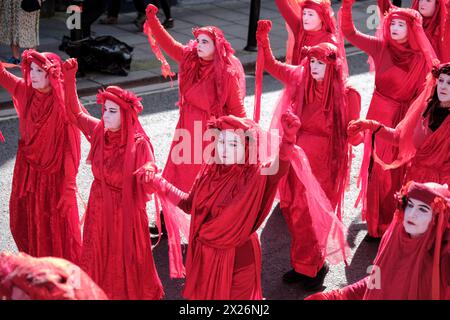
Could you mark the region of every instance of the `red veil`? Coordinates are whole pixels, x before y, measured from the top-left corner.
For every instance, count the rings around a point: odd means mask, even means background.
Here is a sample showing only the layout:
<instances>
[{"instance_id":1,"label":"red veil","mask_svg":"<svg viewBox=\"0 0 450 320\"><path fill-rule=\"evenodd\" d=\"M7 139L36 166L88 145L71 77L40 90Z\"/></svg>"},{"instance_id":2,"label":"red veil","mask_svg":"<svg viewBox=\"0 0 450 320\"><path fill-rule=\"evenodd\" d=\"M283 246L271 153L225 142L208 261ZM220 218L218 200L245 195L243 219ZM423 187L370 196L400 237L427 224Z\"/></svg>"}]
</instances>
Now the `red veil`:
<instances>
[{"instance_id":1,"label":"red veil","mask_svg":"<svg viewBox=\"0 0 450 320\"><path fill-rule=\"evenodd\" d=\"M382 239L374 264L379 268L381 282L379 288L365 290L364 299L376 300L391 299L444 299L445 292L448 288L448 267L442 259L448 259L449 252L448 241L450 236L449 232L450 204L450 193L447 185L441 185L433 183L422 184L411 181L404 186L399 194L399 208L394 215L394 219ZM427 203L432 208L433 217L425 234L412 239L405 231L403 225L404 208L409 197ZM397 279L398 274L402 279Z\"/></svg>"}]
</instances>

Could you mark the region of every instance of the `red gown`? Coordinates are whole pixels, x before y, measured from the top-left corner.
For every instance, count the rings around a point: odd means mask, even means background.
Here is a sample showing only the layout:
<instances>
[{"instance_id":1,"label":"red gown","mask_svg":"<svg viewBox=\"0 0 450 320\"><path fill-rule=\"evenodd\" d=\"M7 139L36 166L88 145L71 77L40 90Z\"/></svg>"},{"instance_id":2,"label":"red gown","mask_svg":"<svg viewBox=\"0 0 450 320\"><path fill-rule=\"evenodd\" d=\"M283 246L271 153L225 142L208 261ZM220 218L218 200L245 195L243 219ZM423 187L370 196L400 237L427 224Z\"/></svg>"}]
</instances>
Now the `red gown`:
<instances>
[{"instance_id":1,"label":"red gown","mask_svg":"<svg viewBox=\"0 0 450 320\"><path fill-rule=\"evenodd\" d=\"M437 5L436 9L432 17L423 17L423 25L425 32L441 63L450 62L450 10L447 8L450 4L449 0L436 0ZM390 8L394 7L390 0L378 0L378 5L382 14L388 12ZM411 8L419 11L419 0L413 0Z\"/></svg>"},{"instance_id":2,"label":"red gown","mask_svg":"<svg viewBox=\"0 0 450 320\"><path fill-rule=\"evenodd\" d=\"M359 141L347 141L345 137L340 137L333 111L325 111L324 102L324 95L330 95L330 88L325 88L323 83L329 80L318 82L312 79L309 68L309 61L299 67L281 63L275 60L269 47L264 45L265 68L268 72L287 86L294 84L299 88L294 99L302 99L293 107L300 119L302 125L297 135L297 145L303 149L310 163L312 171L332 205L334 210L343 195L348 175L348 148L347 143L359 143ZM314 277L322 267L326 258L317 242L316 233L312 224L311 215L306 198L304 186L297 176L292 166L288 174L281 180L279 188L280 198L280 205L292 238L291 245L291 263L296 272ZM359 118L361 100L359 93L351 87L345 87L345 101L344 105L331 100L332 108L342 108L341 112L335 114L343 114L344 119L341 130L345 130L347 123L351 120ZM335 74L335 67L329 63L326 77ZM337 136L345 140L338 142L332 139ZM336 151L336 145L341 145L340 151ZM335 86L333 77L330 87ZM308 91L301 95L300 90ZM306 71L299 72L306 67ZM340 161L333 161L337 157ZM297 96L302 95L303 99ZM335 99L336 95L330 98Z\"/></svg>"},{"instance_id":3,"label":"red gown","mask_svg":"<svg viewBox=\"0 0 450 320\"><path fill-rule=\"evenodd\" d=\"M261 276L261 252L260 243L256 232L269 213L275 196L279 180L288 170L290 164L287 160L292 148L293 144L282 143L280 150L280 158L278 171L272 175L260 174L263 169L270 165L254 164L244 164L238 165L204 164L189 194L182 193L177 200L177 204L182 210L191 215L191 221L188 251L186 261L186 280L183 296L191 300L207 299L220 300L249 300L262 299ZM239 118L236 122L243 121ZM174 187L170 186L168 190Z\"/></svg>"},{"instance_id":4,"label":"red gown","mask_svg":"<svg viewBox=\"0 0 450 320\"><path fill-rule=\"evenodd\" d=\"M162 285L157 273L152 254L151 241L148 229L148 220L145 205L136 207L137 222L133 227L133 232L129 234L124 234L124 226L133 214L123 212L122 204L123 168L126 148L122 143L121 131L115 132L106 131L104 138L104 145L103 160L101 152L95 152L92 161L92 171L94 176L87 208L85 225L81 266L106 293L110 299L161 299L163 295ZM151 146L143 137L136 136L136 154L135 167L138 168L149 161L154 161ZM86 136L93 136L96 128L101 121L83 113L78 116L78 125ZM128 238L133 244L133 255L142 257L138 262L128 259L125 244ZM106 200L110 205L111 211L106 212L104 196L107 196ZM107 189L107 195L103 192L102 179Z\"/></svg>"},{"instance_id":5,"label":"red gown","mask_svg":"<svg viewBox=\"0 0 450 320\"><path fill-rule=\"evenodd\" d=\"M306 4L290 5L288 0L274 0L281 14L285 20L290 30L293 34L294 43L288 45L288 56L291 55L292 58L287 60L290 63L297 66L305 56L301 49L305 46L314 46L320 44L318 43L326 42L338 45L338 41L335 34L336 30L336 27L332 17L330 17L328 11L327 13L324 4L322 9L318 1L310 1ZM301 13L302 6L315 9L322 18L323 26L321 30L317 31L310 31L304 30ZM289 50L292 49L292 54ZM300 9L297 11L294 9Z\"/></svg>"},{"instance_id":6,"label":"red gown","mask_svg":"<svg viewBox=\"0 0 450 320\"><path fill-rule=\"evenodd\" d=\"M14 105L19 118L19 127L20 137L14 170L10 203L10 223L11 231L19 251L38 257L47 256L62 257L77 264L81 251L81 236L76 195L76 177L80 155L80 148L79 131L66 120L64 105L59 99L58 92L61 79L50 76L52 89L49 93L42 93L32 88L28 78L31 61L39 63L35 56L41 59L48 59L33 50L24 51L22 64L24 79L19 78L10 73L0 66L0 85L6 89L13 97Z\"/></svg>"},{"instance_id":7,"label":"red gown","mask_svg":"<svg viewBox=\"0 0 450 320\"><path fill-rule=\"evenodd\" d=\"M203 149L211 142L203 140L203 134L206 129L206 123L212 117L219 117L225 115L234 115L240 117L246 117L243 100L245 93L236 71L224 68L221 73L221 90L217 91L217 60L207 61L198 58L195 47L191 44L183 45L173 39L170 35L162 26L156 17L148 17L147 22L157 42L171 58L179 64L179 79L180 95L178 105L180 109L180 115L175 131L175 136L171 146L166 165L163 172L163 176L181 190L185 192L189 191L203 163ZM180 141L176 140L177 132L181 129L185 129L190 135L190 140L183 143L190 143L190 150L184 149L180 154ZM216 44L216 51L222 50ZM175 163L180 161L180 156L183 163Z\"/></svg>"},{"instance_id":8,"label":"red gown","mask_svg":"<svg viewBox=\"0 0 450 320\"><path fill-rule=\"evenodd\" d=\"M388 40L383 40L362 34L355 29L352 18L351 7L343 6L342 11L342 30L349 42L363 50L373 58L376 70L375 79L375 89L367 115L367 119L374 119L389 127L395 127L404 116L409 106L424 88L426 74L431 70L431 64L427 61L433 58L426 55L424 45L420 44L420 51L411 48L405 49L401 46L391 44ZM363 206L363 216L367 221L369 234L373 237L381 237L392 220L392 215L395 210L395 204L394 193L400 189L405 172L404 167L388 171L384 171L377 163L373 163L369 176L367 191L367 205ZM385 162L391 163L398 152L397 148L386 142L378 140L374 143L378 154ZM408 24L411 39L416 31ZM388 23L385 22L383 32L388 32ZM404 11L411 9L396 9ZM365 146L366 153L369 146ZM421 42L416 39L416 44Z\"/></svg>"}]
</instances>

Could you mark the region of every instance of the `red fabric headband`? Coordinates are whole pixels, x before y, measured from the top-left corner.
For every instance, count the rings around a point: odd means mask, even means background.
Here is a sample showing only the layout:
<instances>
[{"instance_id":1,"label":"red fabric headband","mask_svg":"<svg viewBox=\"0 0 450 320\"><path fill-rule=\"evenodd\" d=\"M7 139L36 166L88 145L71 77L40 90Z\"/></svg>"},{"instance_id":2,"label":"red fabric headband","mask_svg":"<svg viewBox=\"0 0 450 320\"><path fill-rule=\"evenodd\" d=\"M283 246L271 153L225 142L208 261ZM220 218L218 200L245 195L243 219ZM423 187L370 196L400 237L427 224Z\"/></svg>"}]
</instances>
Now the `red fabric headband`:
<instances>
[{"instance_id":1,"label":"red fabric headband","mask_svg":"<svg viewBox=\"0 0 450 320\"><path fill-rule=\"evenodd\" d=\"M127 110L131 109L133 111L138 114L144 109L140 101L143 99L138 97L133 93L116 86L109 86L103 91L99 91L97 98L97 103L104 105L106 100L110 100L114 102L119 105L122 109Z\"/></svg>"},{"instance_id":2,"label":"red fabric headband","mask_svg":"<svg viewBox=\"0 0 450 320\"><path fill-rule=\"evenodd\" d=\"M310 46L305 46L301 49L303 54L308 56L309 58L314 57L325 63L330 64L335 64L337 59L337 54L338 50L336 46L330 43L319 43L321 44L315 46L309 47Z\"/></svg>"},{"instance_id":3,"label":"red fabric headband","mask_svg":"<svg viewBox=\"0 0 450 320\"><path fill-rule=\"evenodd\" d=\"M448 202L450 199L450 193L448 189L446 189L441 185L436 184L434 185L420 183L414 182L410 182L406 196L410 198L416 199L425 203L430 206L433 204L434 200L438 197L443 199Z\"/></svg>"}]
</instances>

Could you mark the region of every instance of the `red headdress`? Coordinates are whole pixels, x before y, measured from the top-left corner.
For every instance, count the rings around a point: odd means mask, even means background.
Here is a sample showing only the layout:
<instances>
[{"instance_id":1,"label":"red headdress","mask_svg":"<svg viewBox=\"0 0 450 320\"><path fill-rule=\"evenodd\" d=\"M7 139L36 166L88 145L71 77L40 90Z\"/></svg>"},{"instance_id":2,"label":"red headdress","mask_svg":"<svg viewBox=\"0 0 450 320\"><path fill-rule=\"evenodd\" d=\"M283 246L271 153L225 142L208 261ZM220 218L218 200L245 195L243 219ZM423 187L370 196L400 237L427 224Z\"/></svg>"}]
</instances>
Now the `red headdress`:
<instances>
[{"instance_id":1,"label":"red headdress","mask_svg":"<svg viewBox=\"0 0 450 320\"><path fill-rule=\"evenodd\" d=\"M441 185L434 183L418 183L411 181L404 185L397 196L399 201L399 208L394 215L394 219L382 239L374 264L380 272L381 283L379 288L368 289L363 299L431 299L436 300L444 298L445 290L448 285L446 270L447 266L442 258L447 259L448 251L450 207L450 193L447 185ZM432 208L433 214L432 220L425 234L413 239L407 234L403 226L404 210L408 198L413 198L424 202ZM397 278L400 274L407 277L407 282Z\"/></svg>"},{"instance_id":2,"label":"red headdress","mask_svg":"<svg viewBox=\"0 0 450 320\"><path fill-rule=\"evenodd\" d=\"M30 256L24 253L14 254L4 252L0 254L0 298L13 299L15 294L14 289L20 289L26 296L16 297L19 299L46 300L107 300L107 295L93 281L86 273L77 266L66 260L52 257L36 258Z\"/></svg>"}]
</instances>

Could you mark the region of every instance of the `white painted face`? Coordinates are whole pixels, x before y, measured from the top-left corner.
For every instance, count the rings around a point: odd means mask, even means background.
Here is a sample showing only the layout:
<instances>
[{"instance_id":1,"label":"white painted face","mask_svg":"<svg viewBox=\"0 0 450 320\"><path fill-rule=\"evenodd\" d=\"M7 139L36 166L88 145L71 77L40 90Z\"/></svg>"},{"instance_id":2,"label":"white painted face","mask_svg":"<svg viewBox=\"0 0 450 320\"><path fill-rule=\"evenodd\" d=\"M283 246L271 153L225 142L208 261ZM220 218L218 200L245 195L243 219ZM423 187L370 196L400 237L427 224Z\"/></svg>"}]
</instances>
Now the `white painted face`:
<instances>
[{"instance_id":1,"label":"white painted face","mask_svg":"<svg viewBox=\"0 0 450 320\"><path fill-rule=\"evenodd\" d=\"M320 60L316 59L315 57L311 57L310 62L311 76L317 81L322 81L324 78L327 66L325 63Z\"/></svg>"},{"instance_id":2,"label":"white painted face","mask_svg":"<svg viewBox=\"0 0 450 320\"><path fill-rule=\"evenodd\" d=\"M205 60L213 60L214 56L215 49L215 45L214 42L208 35L201 33L197 38L197 52L199 57Z\"/></svg>"},{"instance_id":3,"label":"white painted face","mask_svg":"<svg viewBox=\"0 0 450 320\"><path fill-rule=\"evenodd\" d=\"M106 100L105 102L103 116L104 125L106 129L112 131L116 131L120 129L121 125L121 117L120 106L114 102L110 100Z\"/></svg>"},{"instance_id":4,"label":"white painted face","mask_svg":"<svg viewBox=\"0 0 450 320\"><path fill-rule=\"evenodd\" d=\"M407 41L408 33L408 27L406 21L402 19L392 19L390 27L390 31L392 39L401 43Z\"/></svg>"},{"instance_id":5,"label":"white painted face","mask_svg":"<svg viewBox=\"0 0 450 320\"><path fill-rule=\"evenodd\" d=\"M39 90L43 90L47 89L50 85L50 81L48 75L48 73L38 66L36 63L32 62L30 66L30 76L31 84L33 88Z\"/></svg>"},{"instance_id":6,"label":"white painted face","mask_svg":"<svg viewBox=\"0 0 450 320\"><path fill-rule=\"evenodd\" d=\"M317 31L321 29L322 27L322 21L316 10L308 8L304 8L303 11L303 18L302 16L303 24L303 28L307 31Z\"/></svg>"},{"instance_id":7,"label":"white painted face","mask_svg":"<svg viewBox=\"0 0 450 320\"><path fill-rule=\"evenodd\" d=\"M405 231L413 237L419 236L423 234L427 231L429 225L432 219L432 210L430 206L423 202L417 199L409 198L406 208L405 208L403 224Z\"/></svg>"},{"instance_id":8,"label":"white painted face","mask_svg":"<svg viewBox=\"0 0 450 320\"><path fill-rule=\"evenodd\" d=\"M445 74L440 74L439 77L437 85L437 89L438 97L441 102L450 102L450 76Z\"/></svg>"},{"instance_id":9,"label":"white painted face","mask_svg":"<svg viewBox=\"0 0 450 320\"><path fill-rule=\"evenodd\" d=\"M245 160L245 146L241 135L236 134L234 130L222 130L219 134L216 147L217 156L221 164L229 165L234 164L244 164Z\"/></svg>"},{"instance_id":10,"label":"white painted face","mask_svg":"<svg viewBox=\"0 0 450 320\"><path fill-rule=\"evenodd\" d=\"M419 0L419 11L423 17L432 17L434 14L436 9L437 1L435 0Z\"/></svg>"}]
</instances>

